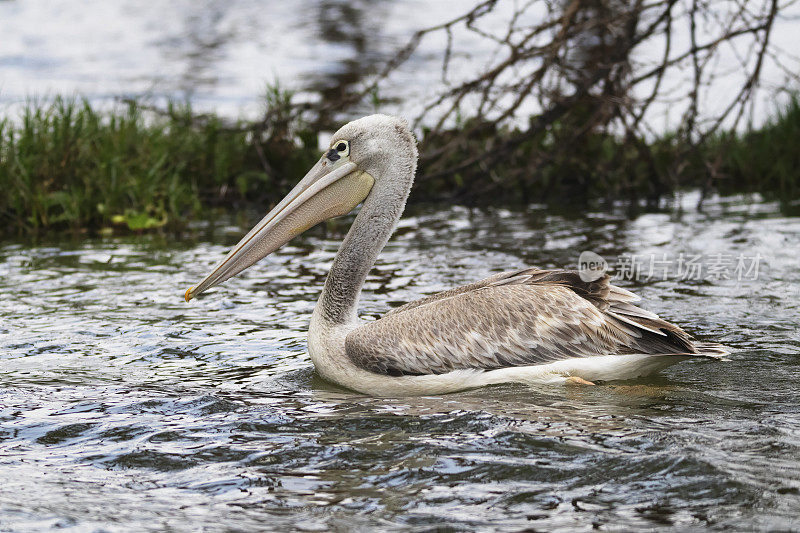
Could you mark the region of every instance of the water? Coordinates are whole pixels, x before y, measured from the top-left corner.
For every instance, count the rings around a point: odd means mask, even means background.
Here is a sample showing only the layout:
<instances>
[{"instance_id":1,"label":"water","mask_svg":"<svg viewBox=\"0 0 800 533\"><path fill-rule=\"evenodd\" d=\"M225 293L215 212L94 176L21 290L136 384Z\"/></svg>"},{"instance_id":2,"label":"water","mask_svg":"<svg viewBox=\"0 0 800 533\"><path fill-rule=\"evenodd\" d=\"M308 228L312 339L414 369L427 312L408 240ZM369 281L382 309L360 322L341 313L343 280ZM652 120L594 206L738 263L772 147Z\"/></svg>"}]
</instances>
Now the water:
<instances>
[{"instance_id":1,"label":"water","mask_svg":"<svg viewBox=\"0 0 800 533\"><path fill-rule=\"evenodd\" d=\"M283 87L298 91L297 99L337 104L344 92L359 88L419 29L442 23L468 11L478 1L450 0L292 0L114 0L0 0L0 115L15 117L28 99L64 94L85 96L97 106L108 106L120 96L141 97L163 105L164 99L190 100L197 109L234 117L257 118L262 113L264 88L277 80ZM389 101L378 110L413 117L443 88L441 71L446 35L436 34L423 39L417 52L381 86L380 97ZM800 5L786 3L771 28L770 37L775 57L766 57L760 69L762 90L754 100L753 120L756 125L775 111L775 101L784 102L787 74L798 71L796 34ZM749 76L741 66L743 52L759 43L738 40L734 46L717 49L719 63L701 99L701 114L722 112ZM491 40L458 27L453 33L455 47L448 74L452 83L470 78L507 54ZM684 104L671 98L693 75L685 69L667 70L664 80L667 98L653 105L646 121L657 131L677 129L682 123ZM514 11L527 3L519 0L500 0L491 14L478 23L479 30L503 37ZM660 39L638 46L634 59L635 67L647 71L664 55ZM712 19L727 20L736 4L711 3L713 15L701 34L701 43L728 30L720 30ZM671 39L675 57L692 47L681 5ZM543 2L528 11L525 19L530 25L542 21L544 6L560 2ZM649 97L650 85L633 90L635 98ZM524 114L539 112L535 99L523 106ZM376 111L369 103L353 111L355 115Z\"/></svg>"},{"instance_id":2,"label":"water","mask_svg":"<svg viewBox=\"0 0 800 533\"><path fill-rule=\"evenodd\" d=\"M74 2L67 0L0 0L0 109L9 108L9 116L29 98L58 94L79 94L102 106L121 96L149 97L160 103L167 98L192 101L197 108L231 116L260 117L266 86L277 81L284 87L300 92L297 99L336 102L344 92L358 86L368 75L380 70L383 64L418 28L448 20L466 8L462 0L404 0L389 2L370 0L307 0L303 2L236 0L123 0L111 3L101 0ZM430 94L440 80L439 69L441 39L423 43L419 55L411 59L408 67L393 78L381 97L405 96L417 106L404 111L418 110L422 95ZM494 49L485 43L470 50L473 61L485 62ZM513 11L513 3L507 2L498 9L505 18ZM466 41L475 45L479 38ZM426 17L413 16L424 11Z\"/></svg>"},{"instance_id":3,"label":"water","mask_svg":"<svg viewBox=\"0 0 800 533\"><path fill-rule=\"evenodd\" d=\"M645 214L629 219L618 213L565 217L534 206L527 210L420 209L407 215L366 283L362 313L376 317L387 307L518 265L573 266L580 250L592 249L610 260L620 254L761 254L757 280L661 280L619 281L644 296L647 307L704 339L722 341L736 350L729 362L686 362L649 379L590 387L495 387L439 397L385 399L364 397L333 386L315 376L305 349L305 330L320 287L346 224L316 229L201 300L184 304L181 291L201 277L242 232L241 227L218 226L212 235L184 241L148 236L30 245L5 243L0 255L0 530L26 530L56 527L79 531L231 529L364 530L518 530L661 529L800 529L800 336L798 329L800 219L782 216L774 204L734 198L715 200L702 211Z\"/></svg>"}]
</instances>

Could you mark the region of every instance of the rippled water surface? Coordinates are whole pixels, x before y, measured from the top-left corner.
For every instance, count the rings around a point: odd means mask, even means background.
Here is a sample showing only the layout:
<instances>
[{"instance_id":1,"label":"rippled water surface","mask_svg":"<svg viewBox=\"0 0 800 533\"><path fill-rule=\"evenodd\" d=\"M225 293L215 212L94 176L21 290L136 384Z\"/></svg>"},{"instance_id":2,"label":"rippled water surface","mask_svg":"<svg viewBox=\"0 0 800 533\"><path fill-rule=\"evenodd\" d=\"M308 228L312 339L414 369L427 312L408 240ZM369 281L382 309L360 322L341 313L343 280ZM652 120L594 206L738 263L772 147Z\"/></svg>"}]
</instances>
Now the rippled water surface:
<instances>
[{"instance_id":1,"label":"rippled water surface","mask_svg":"<svg viewBox=\"0 0 800 533\"><path fill-rule=\"evenodd\" d=\"M376 265L364 291L363 314L377 317L387 307L518 265L575 266L580 250L593 250L610 260L628 252L642 258L702 254L761 256L757 279L675 279L673 275L618 281L642 294L647 308L681 324L701 339L717 339L735 349L729 362L686 362L649 379L587 387L495 387L441 397L382 399L359 396L316 378L305 349L305 328L345 225L315 230L197 302L183 303L181 291L201 277L243 230L219 226L212 235L187 242L149 236L32 245L5 243L0 253L0 529L18 530L64 527L82 531L236 529L363 530L428 529L446 525L456 530L571 530L649 528L800 529L800 337L798 330L800 219L782 215L774 204L727 198L709 203L703 211L644 214L630 219L620 214L559 215L534 207L524 211L449 209L410 212Z\"/></svg>"}]
</instances>

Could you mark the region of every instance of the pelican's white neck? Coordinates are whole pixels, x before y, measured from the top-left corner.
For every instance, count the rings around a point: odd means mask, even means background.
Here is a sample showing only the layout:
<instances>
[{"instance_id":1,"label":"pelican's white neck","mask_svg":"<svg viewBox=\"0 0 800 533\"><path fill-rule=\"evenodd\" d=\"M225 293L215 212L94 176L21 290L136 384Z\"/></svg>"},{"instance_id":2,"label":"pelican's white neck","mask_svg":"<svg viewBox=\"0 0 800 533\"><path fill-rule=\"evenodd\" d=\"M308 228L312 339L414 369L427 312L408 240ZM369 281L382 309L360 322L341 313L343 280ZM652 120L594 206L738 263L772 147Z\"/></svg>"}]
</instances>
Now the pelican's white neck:
<instances>
[{"instance_id":1,"label":"pelican's white neck","mask_svg":"<svg viewBox=\"0 0 800 533\"><path fill-rule=\"evenodd\" d=\"M315 321L321 319L332 325L355 323L357 319L358 303L363 284L377 257L390 238L404 209L413 182L416 165L416 150L407 157L387 157L378 164L367 170L375 179L375 185L363 204L340 248L334 260L314 313Z\"/></svg>"}]
</instances>

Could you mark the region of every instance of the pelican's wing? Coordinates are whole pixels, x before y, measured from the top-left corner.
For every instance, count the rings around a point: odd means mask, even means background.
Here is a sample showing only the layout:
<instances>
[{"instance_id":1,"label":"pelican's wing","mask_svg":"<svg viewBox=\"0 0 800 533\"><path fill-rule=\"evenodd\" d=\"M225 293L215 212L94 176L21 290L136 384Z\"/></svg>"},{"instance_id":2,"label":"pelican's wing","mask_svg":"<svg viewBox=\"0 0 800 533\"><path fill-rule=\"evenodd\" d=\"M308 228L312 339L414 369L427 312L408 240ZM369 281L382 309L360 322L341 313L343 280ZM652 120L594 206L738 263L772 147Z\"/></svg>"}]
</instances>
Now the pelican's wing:
<instances>
[{"instance_id":1,"label":"pelican's wing","mask_svg":"<svg viewBox=\"0 0 800 533\"><path fill-rule=\"evenodd\" d=\"M437 374L459 369L491 369L547 363L570 358L614 354L721 355L725 353L700 353L689 335L679 328L632 304L638 297L626 290L610 285L608 275L594 282L583 282L577 273L572 271L527 269L496 275L473 284L446 291L405 305L392 311L382 318L357 328L347 335L345 344L348 357L361 368L384 374Z\"/></svg>"}]
</instances>

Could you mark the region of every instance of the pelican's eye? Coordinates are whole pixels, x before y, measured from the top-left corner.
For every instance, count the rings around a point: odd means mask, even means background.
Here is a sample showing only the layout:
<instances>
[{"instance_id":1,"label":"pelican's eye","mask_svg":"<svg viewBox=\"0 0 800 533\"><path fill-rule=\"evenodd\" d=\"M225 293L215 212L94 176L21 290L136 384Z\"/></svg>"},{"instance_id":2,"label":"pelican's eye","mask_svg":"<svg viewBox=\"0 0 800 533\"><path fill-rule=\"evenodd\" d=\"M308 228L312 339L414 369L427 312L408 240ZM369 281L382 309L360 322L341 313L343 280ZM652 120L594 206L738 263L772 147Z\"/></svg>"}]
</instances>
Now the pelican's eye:
<instances>
[{"instance_id":1,"label":"pelican's eye","mask_svg":"<svg viewBox=\"0 0 800 533\"><path fill-rule=\"evenodd\" d=\"M332 162L336 161L343 157L347 157L349 154L349 143L344 140L335 143L333 147L326 152L326 157Z\"/></svg>"}]
</instances>

